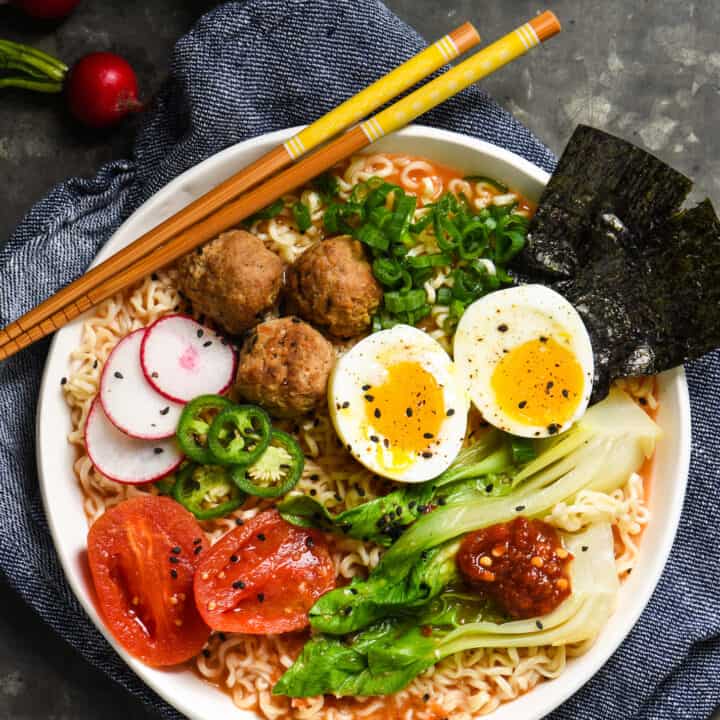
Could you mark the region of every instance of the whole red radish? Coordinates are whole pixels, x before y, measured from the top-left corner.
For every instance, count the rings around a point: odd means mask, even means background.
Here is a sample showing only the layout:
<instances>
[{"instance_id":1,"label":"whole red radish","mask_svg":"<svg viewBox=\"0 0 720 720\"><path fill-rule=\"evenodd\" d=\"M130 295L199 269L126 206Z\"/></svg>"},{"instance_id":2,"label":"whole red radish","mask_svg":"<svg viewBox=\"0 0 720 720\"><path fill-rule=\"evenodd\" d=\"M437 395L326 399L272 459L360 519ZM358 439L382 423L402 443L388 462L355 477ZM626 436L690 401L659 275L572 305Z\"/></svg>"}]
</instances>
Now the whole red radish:
<instances>
[{"instance_id":1,"label":"whole red radish","mask_svg":"<svg viewBox=\"0 0 720 720\"><path fill-rule=\"evenodd\" d=\"M18 8L30 16L41 19L59 19L64 17L70 13L78 4L80 0L10 0L10 4Z\"/></svg>"},{"instance_id":2,"label":"whole red radish","mask_svg":"<svg viewBox=\"0 0 720 720\"><path fill-rule=\"evenodd\" d=\"M75 64L67 78L66 89L69 106L74 116L86 125L96 128L103 128L114 124L130 113L140 110L142 106L138 99L138 88L136 76L131 66L120 56L110 53L101 52L87 55Z\"/></svg>"}]
</instances>

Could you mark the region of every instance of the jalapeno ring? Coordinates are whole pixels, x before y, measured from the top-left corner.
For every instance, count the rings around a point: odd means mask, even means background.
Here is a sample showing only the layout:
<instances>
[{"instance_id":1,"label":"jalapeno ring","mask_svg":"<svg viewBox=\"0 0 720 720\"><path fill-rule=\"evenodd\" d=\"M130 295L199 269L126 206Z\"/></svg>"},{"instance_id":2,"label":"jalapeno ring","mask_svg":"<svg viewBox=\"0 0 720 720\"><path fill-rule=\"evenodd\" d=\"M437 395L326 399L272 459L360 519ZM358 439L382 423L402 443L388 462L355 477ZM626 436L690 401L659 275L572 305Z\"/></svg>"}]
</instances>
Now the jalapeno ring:
<instances>
[{"instance_id":1,"label":"jalapeno ring","mask_svg":"<svg viewBox=\"0 0 720 720\"><path fill-rule=\"evenodd\" d=\"M270 442L272 429L270 419L266 412L256 405L233 405L220 412L211 424L207 437L208 447L216 462L225 465L249 465L255 462L263 453Z\"/></svg>"}]
</instances>

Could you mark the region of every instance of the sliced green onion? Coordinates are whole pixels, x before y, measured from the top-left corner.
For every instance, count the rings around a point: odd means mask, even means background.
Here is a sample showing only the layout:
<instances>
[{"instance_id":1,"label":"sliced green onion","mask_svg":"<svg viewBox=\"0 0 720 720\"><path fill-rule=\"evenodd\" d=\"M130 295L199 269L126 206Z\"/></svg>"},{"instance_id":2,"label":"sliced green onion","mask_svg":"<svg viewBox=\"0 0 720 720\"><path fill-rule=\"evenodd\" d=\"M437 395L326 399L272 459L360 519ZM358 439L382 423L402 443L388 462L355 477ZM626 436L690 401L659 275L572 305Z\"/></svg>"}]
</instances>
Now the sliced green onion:
<instances>
[{"instance_id":1,"label":"sliced green onion","mask_svg":"<svg viewBox=\"0 0 720 720\"><path fill-rule=\"evenodd\" d=\"M410 268L415 269L419 269L439 267L443 267L448 265L452 262L452 258L447 253L433 253L435 254L430 254L414 256L408 256L405 261Z\"/></svg>"},{"instance_id":2,"label":"sliced green onion","mask_svg":"<svg viewBox=\"0 0 720 720\"><path fill-rule=\"evenodd\" d=\"M297 201L292 208L293 216L298 227L299 232L304 234L312 225L311 217L309 209L302 201Z\"/></svg>"},{"instance_id":3,"label":"sliced green onion","mask_svg":"<svg viewBox=\"0 0 720 720\"><path fill-rule=\"evenodd\" d=\"M508 187L494 179L486 176L476 175L471 175L463 178L465 181L470 182L486 184L492 187L497 191L503 193L507 193Z\"/></svg>"},{"instance_id":4,"label":"sliced green onion","mask_svg":"<svg viewBox=\"0 0 720 720\"><path fill-rule=\"evenodd\" d=\"M519 437L513 437L511 441L511 447L513 460L517 465L524 464L533 460L538 456L532 439Z\"/></svg>"},{"instance_id":5,"label":"sliced green onion","mask_svg":"<svg viewBox=\"0 0 720 720\"><path fill-rule=\"evenodd\" d=\"M388 249L389 245L389 240L384 234L372 225L367 224L356 228L353 232L353 237L372 248L384 251Z\"/></svg>"},{"instance_id":6,"label":"sliced green onion","mask_svg":"<svg viewBox=\"0 0 720 720\"><path fill-rule=\"evenodd\" d=\"M403 293L395 291L391 292L386 292L384 295L385 306L388 311L392 313L397 313L415 310L423 306L426 302L426 294L424 290L416 289Z\"/></svg>"}]
</instances>

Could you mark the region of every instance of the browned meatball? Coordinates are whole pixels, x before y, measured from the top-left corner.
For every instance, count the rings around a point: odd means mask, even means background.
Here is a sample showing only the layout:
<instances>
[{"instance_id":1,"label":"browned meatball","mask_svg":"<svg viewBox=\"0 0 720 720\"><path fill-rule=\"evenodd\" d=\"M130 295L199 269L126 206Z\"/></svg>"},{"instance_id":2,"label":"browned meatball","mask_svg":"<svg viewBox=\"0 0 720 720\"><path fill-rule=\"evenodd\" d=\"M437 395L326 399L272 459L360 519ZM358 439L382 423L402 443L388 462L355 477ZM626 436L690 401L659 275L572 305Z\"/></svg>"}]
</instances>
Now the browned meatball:
<instances>
[{"instance_id":1,"label":"browned meatball","mask_svg":"<svg viewBox=\"0 0 720 720\"><path fill-rule=\"evenodd\" d=\"M178 265L180 289L192 303L194 309L214 320L231 334L240 334L255 325L276 302L281 288L283 272L283 263L277 255L266 248L260 239L245 231L239 230L224 233L201 248L181 259Z\"/></svg>"},{"instance_id":2,"label":"browned meatball","mask_svg":"<svg viewBox=\"0 0 720 720\"><path fill-rule=\"evenodd\" d=\"M330 334L340 338L352 338L369 330L373 315L379 306L382 298L382 290L373 275L371 266L366 259L361 243L347 236L341 236L316 243L300 256L289 270L287 281L288 298L292 306L304 319L327 329Z\"/></svg>"},{"instance_id":3,"label":"browned meatball","mask_svg":"<svg viewBox=\"0 0 720 720\"><path fill-rule=\"evenodd\" d=\"M272 414L283 417L305 414L322 406L326 399L328 381L335 359L334 351L330 342L311 326L296 317L285 317L264 322L252 329L241 350L234 393L245 400L261 405Z\"/></svg>"}]
</instances>

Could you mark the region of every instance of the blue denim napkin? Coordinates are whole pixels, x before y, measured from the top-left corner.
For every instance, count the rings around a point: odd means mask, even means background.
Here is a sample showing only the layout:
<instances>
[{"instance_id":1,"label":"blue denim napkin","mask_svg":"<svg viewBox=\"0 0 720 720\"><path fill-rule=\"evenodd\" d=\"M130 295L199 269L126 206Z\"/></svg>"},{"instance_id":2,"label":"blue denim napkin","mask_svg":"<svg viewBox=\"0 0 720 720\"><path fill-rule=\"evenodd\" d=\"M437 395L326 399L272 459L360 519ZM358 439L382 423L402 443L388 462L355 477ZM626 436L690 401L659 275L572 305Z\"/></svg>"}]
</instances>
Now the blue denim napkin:
<instances>
[{"instance_id":1,"label":"blue denim napkin","mask_svg":"<svg viewBox=\"0 0 720 720\"><path fill-rule=\"evenodd\" d=\"M71 179L58 186L31 210L0 254L0 325L5 325L81 274L110 235L135 208L177 175L225 147L268 131L310 121L420 50L423 40L376 0L249 0L229 3L209 13L176 45L170 77L140 129L132 159L107 164L92 179ZM720 642L718 495L720 446L715 421L719 411L720 360L716 355L690 367L695 443L690 489L678 539L663 579L640 623L601 673L552 717L558 720L569 718L703 718L720 702ZM60 634L90 661L166 719L179 715L143 685L113 652L82 611L66 584L52 545L39 494L33 448L35 403L48 344L45 340L0 366L3 405L0 417L0 566L4 579ZM550 171L555 163L550 151L476 86L422 118L422 122L470 134L508 148Z\"/></svg>"}]
</instances>

